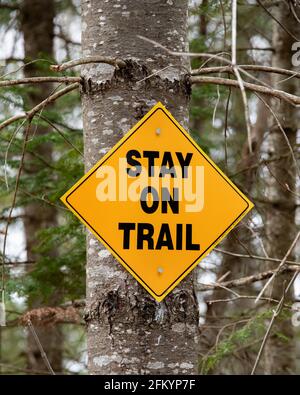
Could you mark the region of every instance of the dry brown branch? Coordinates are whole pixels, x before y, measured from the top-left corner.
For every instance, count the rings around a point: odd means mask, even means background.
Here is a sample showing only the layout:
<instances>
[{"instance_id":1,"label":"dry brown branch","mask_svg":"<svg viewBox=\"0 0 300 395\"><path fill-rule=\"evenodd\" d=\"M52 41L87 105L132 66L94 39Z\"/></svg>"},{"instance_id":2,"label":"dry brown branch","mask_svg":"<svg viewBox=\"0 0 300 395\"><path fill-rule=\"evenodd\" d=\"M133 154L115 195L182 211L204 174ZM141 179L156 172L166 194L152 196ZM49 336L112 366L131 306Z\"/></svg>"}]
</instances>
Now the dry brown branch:
<instances>
[{"instance_id":1,"label":"dry brown branch","mask_svg":"<svg viewBox=\"0 0 300 395\"><path fill-rule=\"evenodd\" d=\"M258 92L265 95L272 96L285 101L295 106L300 106L300 97L288 93L281 90L273 89L263 86L246 82L244 82L245 89L255 92ZM189 81L193 84L211 84L227 86L238 88L240 88L238 81L234 80L217 77L192 76L191 76Z\"/></svg>"},{"instance_id":2,"label":"dry brown branch","mask_svg":"<svg viewBox=\"0 0 300 395\"><path fill-rule=\"evenodd\" d=\"M282 269L286 263L287 259L295 247L297 243L300 236L300 232L298 232L295 238L291 244L287 252L272 275L266 283L260 292L255 301L255 303L257 303L261 296L262 296L266 289L274 279L276 276Z\"/></svg>"},{"instance_id":3,"label":"dry brown branch","mask_svg":"<svg viewBox=\"0 0 300 395\"><path fill-rule=\"evenodd\" d=\"M70 68L80 65L84 64L97 63L104 63L109 64L117 68L125 67L126 63L121 59L103 56L99 57L100 56L90 56L92 57L81 58L73 60L70 61L62 64L55 65L51 65L50 68L52 70L58 72L64 71Z\"/></svg>"},{"instance_id":4,"label":"dry brown branch","mask_svg":"<svg viewBox=\"0 0 300 395\"><path fill-rule=\"evenodd\" d=\"M170 50L161 44L155 41L150 39L143 36L137 35L138 38L150 43L156 47L158 47L162 49L170 55L175 56L180 56L180 57L184 56L198 58L202 58L210 60L217 60L223 62L227 64L231 64L231 61L217 54L205 53L201 53L183 52L179 52Z\"/></svg>"},{"instance_id":5,"label":"dry brown branch","mask_svg":"<svg viewBox=\"0 0 300 395\"><path fill-rule=\"evenodd\" d=\"M275 270L269 270L249 276L248 276L237 279L226 281L221 283L203 284L198 284L196 287L197 291L201 292L204 291L221 288L229 289L234 287L238 287L250 284L255 282L264 280L269 278L274 275ZM278 273L278 274L290 272L300 272L300 267L295 265L289 265L291 266L283 267Z\"/></svg>"},{"instance_id":6,"label":"dry brown branch","mask_svg":"<svg viewBox=\"0 0 300 395\"><path fill-rule=\"evenodd\" d=\"M255 65L238 65L239 69L250 71L259 72L264 72L277 74L291 76L291 77L300 78L300 72L279 68L269 66ZM201 67L197 69L193 69L191 72L191 75L211 74L214 73L233 73L232 67L230 66L217 66L215 67L207 67L205 68Z\"/></svg>"},{"instance_id":7,"label":"dry brown branch","mask_svg":"<svg viewBox=\"0 0 300 395\"><path fill-rule=\"evenodd\" d=\"M224 250L219 248L215 248L214 250L223 254L236 257L238 258L253 259L261 261L265 261L276 262L280 263L282 259L269 257L254 255L250 254L246 255L247 254L242 254ZM293 261L289 260L287 260L286 263L288 264L295 265L299 265L300 267L300 262Z\"/></svg>"},{"instance_id":8,"label":"dry brown branch","mask_svg":"<svg viewBox=\"0 0 300 395\"><path fill-rule=\"evenodd\" d=\"M70 83L81 82L81 77L50 77L47 76L43 77L35 77L18 79L10 80L1 80L0 83L0 87L14 86L16 85L42 83Z\"/></svg>"},{"instance_id":9,"label":"dry brown branch","mask_svg":"<svg viewBox=\"0 0 300 395\"><path fill-rule=\"evenodd\" d=\"M64 323L70 323L81 324L81 319L80 314L76 308L72 306L66 307L43 307L31 310L24 314L19 320L20 324L26 326L30 320L34 325L39 326L43 326L59 324Z\"/></svg>"}]
</instances>

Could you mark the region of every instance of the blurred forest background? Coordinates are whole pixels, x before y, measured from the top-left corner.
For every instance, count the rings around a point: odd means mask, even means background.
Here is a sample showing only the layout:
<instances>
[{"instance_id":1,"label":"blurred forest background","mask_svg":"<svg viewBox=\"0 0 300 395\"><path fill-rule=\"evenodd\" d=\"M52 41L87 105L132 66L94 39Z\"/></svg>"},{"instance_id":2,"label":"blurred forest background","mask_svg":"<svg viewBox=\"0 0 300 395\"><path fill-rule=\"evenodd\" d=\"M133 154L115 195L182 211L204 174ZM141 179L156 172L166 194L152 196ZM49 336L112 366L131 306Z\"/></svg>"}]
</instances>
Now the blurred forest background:
<instances>
[{"instance_id":1,"label":"blurred forest background","mask_svg":"<svg viewBox=\"0 0 300 395\"><path fill-rule=\"evenodd\" d=\"M217 84L194 84L190 104L190 131L197 142L256 206L249 215L197 268L200 337L199 372L203 374L220 373L250 373L276 307L299 264L300 247L295 238L300 225L299 214L299 109L283 101L277 106L270 97L251 92L247 93L252 141L252 153L249 149L243 99L239 89ZM3 298L6 309L6 326L0 327L0 374L50 374L52 369L58 374L87 374L87 349L84 316L86 251L85 246L86 230L58 199L83 175L83 139L80 94L75 90L40 111L32 120L33 133L27 145L22 176L17 178L23 143L23 118L0 129L0 226ZM0 3L0 122L31 109L60 87L53 83L16 85L1 87L2 80L41 76L57 76L56 72L50 70L50 66L81 57L81 9L79 0L7 0ZM272 66L293 71L292 58L298 48L292 44L300 40L299 1L268 1L242 0L238 2L237 43L237 58L240 65ZM286 293L256 372L300 374L300 335L295 304L300 296L300 278L295 276L290 290ZM189 5L189 51L230 57L231 41L232 3L226 0L192 0ZM244 80L299 95L299 75L281 75L252 70L243 74ZM280 273L266 289L258 303L253 303L269 275L232 286L210 289L209 284L237 279L276 269L292 245L291 250L280 268ZM212 62L192 57L192 69L210 67ZM17 182L19 189L10 219L9 215ZM61 75L79 77L79 70L64 71ZM294 65L294 72L299 71L300 62ZM225 77L232 78L231 71L227 70ZM224 77L218 70L214 77ZM41 348L41 344L46 354L46 361ZM272 133L272 128L280 132Z\"/></svg>"}]
</instances>

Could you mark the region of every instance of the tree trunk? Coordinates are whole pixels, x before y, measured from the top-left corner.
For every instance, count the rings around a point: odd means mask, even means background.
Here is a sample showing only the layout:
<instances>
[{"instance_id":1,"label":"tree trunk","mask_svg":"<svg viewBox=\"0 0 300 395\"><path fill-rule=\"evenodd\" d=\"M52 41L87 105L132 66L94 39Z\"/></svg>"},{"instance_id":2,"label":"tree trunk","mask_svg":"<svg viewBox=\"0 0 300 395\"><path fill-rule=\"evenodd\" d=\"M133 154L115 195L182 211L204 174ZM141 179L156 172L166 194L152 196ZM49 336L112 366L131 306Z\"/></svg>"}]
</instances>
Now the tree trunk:
<instances>
[{"instance_id":1,"label":"tree trunk","mask_svg":"<svg viewBox=\"0 0 300 395\"><path fill-rule=\"evenodd\" d=\"M270 114L269 123L270 127L267 142L268 158L277 157L283 158L268 165L268 171L265 176L266 186L265 194L269 202L265 209L266 246L269 256L282 259L288 250L296 234L295 217L295 196L288 191L289 187L293 192L296 187L296 177L295 166L284 136L273 116ZM265 373L269 374L282 373L295 373L295 364L294 355L295 345L293 339L293 328L290 322L283 321L277 323L276 329L268 340L265 350ZM273 66L293 70L291 62L292 54L291 49L294 39L274 21L273 38ZM294 149L296 143L297 123L297 109L286 103L273 100L272 105L273 110L277 116L291 145ZM287 26L294 36L300 37L300 26L295 19L286 2L280 2L276 12L276 16L283 26ZM281 276L267 288L266 294L278 299L282 297L283 290L291 276ZM280 83L280 89L294 94L298 82L292 78ZM282 77L274 75L272 83L275 87ZM275 333L280 333L289 338L288 342L282 340ZM268 264L268 268L274 268L274 264Z\"/></svg>"},{"instance_id":2,"label":"tree trunk","mask_svg":"<svg viewBox=\"0 0 300 395\"><path fill-rule=\"evenodd\" d=\"M189 87L186 82L185 75L189 66L187 59L180 57L171 57L163 50L138 38L141 35L156 41L176 51L185 51L187 47L187 1L129 0L125 2L102 1L96 2L88 1L82 2L82 43L84 56L105 55L126 59L126 67L116 71L110 65L98 64L84 66L82 72L86 82L86 88L82 95L86 169L87 171L158 101L162 101L184 127L188 125L188 111ZM90 232L87 237L87 305L86 318L88 326L88 366L91 374L162 374L197 373L198 313L191 275L162 302L158 303L146 292L96 240ZM163 70L152 77L149 75L158 70Z\"/></svg>"},{"instance_id":3,"label":"tree trunk","mask_svg":"<svg viewBox=\"0 0 300 395\"><path fill-rule=\"evenodd\" d=\"M55 17L54 0L24 0L21 7L21 27L24 37L24 42L25 58L27 62L41 58L53 59L54 17ZM27 260L39 261L40 255L34 252L34 249L38 243L37 232L57 225L57 213L54 207L34 201L30 204L27 204L24 209L25 213L25 218L24 222L26 237ZM60 328L56 327L49 327L47 328L36 328L37 334L54 371L60 372L62 368L62 336ZM29 369L38 370L45 364L39 349L31 332L29 330L28 337L28 341L27 364ZM26 105L30 108L39 103L49 95L52 91L51 84L43 84L42 88L36 85L33 91L29 93L29 99ZM37 147L35 152L46 160L51 163L52 159L52 147L51 143L42 143ZM27 153L25 159L26 167L26 171L34 177L41 168L33 163L33 156ZM44 74L40 67L38 67L38 63L33 63L25 67L24 71L25 77L30 77ZM29 296L28 303L29 309L36 308L40 306L41 301ZM35 136L41 136L48 132L47 128L38 125L35 130ZM54 295L48 303L56 305L58 295ZM50 255L55 256L56 252L53 250Z\"/></svg>"}]
</instances>

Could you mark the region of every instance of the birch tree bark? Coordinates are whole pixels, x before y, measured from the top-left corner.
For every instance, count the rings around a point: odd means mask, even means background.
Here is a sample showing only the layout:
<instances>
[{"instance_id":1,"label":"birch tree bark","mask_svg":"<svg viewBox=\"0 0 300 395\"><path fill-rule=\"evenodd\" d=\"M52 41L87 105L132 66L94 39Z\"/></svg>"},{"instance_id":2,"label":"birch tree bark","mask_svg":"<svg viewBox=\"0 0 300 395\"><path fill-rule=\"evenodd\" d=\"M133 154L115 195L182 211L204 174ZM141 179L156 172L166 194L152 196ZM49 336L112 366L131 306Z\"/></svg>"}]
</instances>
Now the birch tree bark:
<instances>
[{"instance_id":1,"label":"birch tree bark","mask_svg":"<svg viewBox=\"0 0 300 395\"><path fill-rule=\"evenodd\" d=\"M86 171L90 169L157 101L161 101L184 127L188 127L188 104L190 88L185 77L189 64L187 59L180 57L171 57L161 49L152 46L137 37L141 35L156 41L176 51L185 51L187 47L187 20L188 4L187 0L171 0L159 1L155 0L99 1L87 0L82 2L82 44L84 56L94 56L98 55L118 57L126 60L126 67L116 71L112 66L104 64L85 65L82 70L86 88L82 95ZM89 233L87 237L87 305L86 318L88 329L88 366L91 374L151 374L182 373L191 374L197 372L198 316L197 303L194 295L191 275L161 303L157 303L113 258L107 250ZM158 73L150 77L153 72Z\"/></svg>"},{"instance_id":2,"label":"birch tree bark","mask_svg":"<svg viewBox=\"0 0 300 395\"><path fill-rule=\"evenodd\" d=\"M55 17L54 0L24 0L21 5L20 12L20 20L21 28L24 38L24 48L26 63L41 58L53 59L54 17ZM31 261L38 261L40 257L34 250L38 243L37 232L57 225L56 208L39 202L35 201L26 205L24 209L25 213L25 217L24 221L26 241L27 259ZM61 347L62 339L61 329L57 327L48 327L46 328L36 328L37 334L46 353L50 363L55 372L60 372L62 367L62 351ZM29 369L40 370L44 363L41 353L30 331L28 337L27 364ZM29 109L38 104L48 96L52 92L51 84L45 84L41 87L37 86L28 94L28 101L26 104ZM36 147L36 152L51 164L53 154L51 143L45 142ZM26 171L34 177L40 169L34 161L34 157L30 154L26 153L25 161L26 165ZM31 77L44 74L38 63L32 63L24 68L25 77ZM28 303L30 309L39 307L41 302L35 298L29 297ZM35 136L41 136L48 132L47 128L39 125L35 130ZM57 295L53 295L52 299L47 303L57 305ZM51 255L53 256L57 253L52 250Z\"/></svg>"},{"instance_id":3,"label":"birch tree bark","mask_svg":"<svg viewBox=\"0 0 300 395\"><path fill-rule=\"evenodd\" d=\"M296 168L283 133L272 115L269 116L269 135L267 139L268 158L276 156L283 158L268 165L268 171L265 175L266 187L265 194L269 202L265 210L266 248L270 256L282 259L288 250L296 234L295 215L295 195L288 190L294 191L296 187ZM290 322L282 321L277 326L277 333L281 333L288 338L288 342L281 340L274 331L272 336L268 340L265 350L265 373L269 374L284 373L288 374L295 372L295 360L294 356L295 344L293 340L293 328ZM295 40L292 36L300 37L300 27L286 2L280 2L276 10L276 17L283 26L287 26L291 34L287 33L278 23L274 21L273 36L273 44L274 52L272 60L273 66L292 70L293 66L291 62L292 56L291 48ZM271 104L273 110L281 124L285 134L292 148L295 149L297 128L297 109L287 104L273 99ZM266 294L281 299L284 287L291 276L281 276L268 287ZM296 94L297 84L296 79L291 78L279 83L280 87L287 92ZM276 87L282 77L273 75L272 85ZM291 255L288 259L293 259ZM275 266L267 265L273 268Z\"/></svg>"}]
</instances>

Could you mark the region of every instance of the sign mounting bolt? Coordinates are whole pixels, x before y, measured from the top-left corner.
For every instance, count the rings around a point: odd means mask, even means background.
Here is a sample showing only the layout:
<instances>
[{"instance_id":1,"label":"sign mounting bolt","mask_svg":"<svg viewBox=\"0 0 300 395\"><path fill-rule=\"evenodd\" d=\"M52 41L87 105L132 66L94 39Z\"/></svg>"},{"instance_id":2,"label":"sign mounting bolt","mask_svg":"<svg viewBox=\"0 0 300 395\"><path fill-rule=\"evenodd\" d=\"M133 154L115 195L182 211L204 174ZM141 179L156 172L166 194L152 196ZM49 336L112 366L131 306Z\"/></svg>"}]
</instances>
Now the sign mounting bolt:
<instances>
[{"instance_id":1,"label":"sign mounting bolt","mask_svg":"<svg viewBox=\"0 0 300 395\"><path fill-rule=\"evenodd\" d=\"M156 135L160 135L161 134L161 130L162 129L158 128L156 130Z\"/></svg>"},{"instance_id":2,"label":"sign mounting bolt","mask_svg":"<svg viewBox=\"0 0 300 395\"><path fill-rule=\"evenodd\" d=\"M158 273L161 274L165 271L164 270L162 267L158 267L157 270Z\"/></svg>"}]
</instances>

